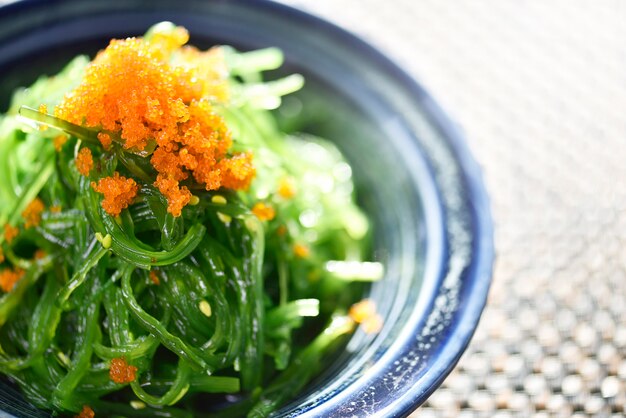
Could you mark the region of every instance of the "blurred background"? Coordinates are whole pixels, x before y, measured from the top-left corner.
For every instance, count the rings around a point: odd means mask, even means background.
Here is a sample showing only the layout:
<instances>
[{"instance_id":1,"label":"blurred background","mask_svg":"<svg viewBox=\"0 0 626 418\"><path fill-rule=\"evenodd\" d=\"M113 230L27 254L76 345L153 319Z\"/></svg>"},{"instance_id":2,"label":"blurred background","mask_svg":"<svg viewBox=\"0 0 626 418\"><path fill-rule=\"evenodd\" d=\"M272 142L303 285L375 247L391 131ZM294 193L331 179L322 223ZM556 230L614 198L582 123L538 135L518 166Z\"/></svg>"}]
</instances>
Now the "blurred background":
<instances>
[{"instance_id":1,"label":"blurred background","mask_svg":"<svg viewBox=\"0 0 626 418\"><path fill-rule=\"evenodd\" d=\"M472 343L449 378L412 417L622 417L626 415L626 4L623 0L389 0L281 0L333 22L358 35L385 52L426 87L462 129L474 155L483 168L495 222L497 257L489 300Z\"/></svg>"}]
</instances>

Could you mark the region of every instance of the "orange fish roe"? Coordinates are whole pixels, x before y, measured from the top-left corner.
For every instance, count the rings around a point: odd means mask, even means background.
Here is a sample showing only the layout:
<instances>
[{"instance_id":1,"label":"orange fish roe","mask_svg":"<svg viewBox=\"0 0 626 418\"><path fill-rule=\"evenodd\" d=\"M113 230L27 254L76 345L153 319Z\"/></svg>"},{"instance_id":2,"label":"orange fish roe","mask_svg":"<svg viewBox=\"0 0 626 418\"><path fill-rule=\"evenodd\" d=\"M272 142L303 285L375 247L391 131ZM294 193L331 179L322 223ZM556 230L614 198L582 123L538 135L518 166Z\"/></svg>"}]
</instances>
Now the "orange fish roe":
<instances>
[{"instance_id":1,"label":"orange fish roe","mask_svg":"<svg viewBox=\"0 0 626 418\"><path fill-rule=\"evenodd\" d=\"M174 124L185 119L184 104L181 98L193 99L195 95L189 91L183 78L169 69L168 65L156 58L156 52L142 39L129 38L125 40L112 40L107 48L99 53L91 64L87 67L83 81L74 91L69 93L55 109L56 116L77 124L84 124L89 127L102 127L105 131L120 132L126 149L136 148L140 150L144 149L150 138L156 138L156 134L169 127L169 134Z\"/></svg>"},{"instance_id":2,"label":"orange fish roe","mask_svg":"<svg viewBox=\"0 0 626 418\"><path fill-rule=\"evenodd\" d=\"M228 85L225 81L228 76L228 72L223 51L221 47L215 47L203 52L192 46L183 46L189 41L189 32L183 27L173 27L165 24L162 28L157 27L151 32L149 42L155 50L155 55L162 60L167 60L170 55L174 53L177 61L189 74L192 79L203 80L196 86L202 89L200 95L213 101L226 102L229 96Z\"/></svg>"},{"instance_id":3,"label":"orange fish roe","mask_svg":"<svg viewBox=\"0 0 626 418\"><path fill-rule=\"evenodd\" d=\"M158 25L152 28L149 35L150 39L149 41L155 49L155 55L164 60L177 49L186 44L189 40L189 33L184 27L178 26L172 26L169 24L162 25L164 26Z\"/></svg>"},{"instance_id":4,"label":"orange fish roe","mask_svg":"<svg viewBox=\"0 0 626 418\"><path fill-rule=\"evenodd\" d=\"M227 102L230 96L228 85L225 81L228 76L228 70L226 64L223 48L215 47L203 52L191 46L187 46L181 49L178 57L192 73L194 77L203 80L203 85L202 96L214 102L223 103Z\"/></svg>"},{"instance_id":5,"label":"orange fish roe","mask_svg":"<svg viewBox=\"0 0 626 418\"><path fill-rule=\"evenodd\" d=\"M109 214L113 216L119 215L123 209L127 208L133 200L138 192L139 188L135 180L122 176L116 171L113 176L101 178L98 183L92 182L91 185L95 191L104 195L104 199L101 204L104 210Z\"/></svg>"},{"instance_id":6,"label":"orange fish roe","mask_svg":"<svg viewBox=\"0 0 626 418\"><path fill-rule=\"evenodd\" d=\"M152 282L156 285L160 285L160 281L159 278L154 270L151 270L149 273L149 277Z\"/></svg>"},{"instance_id":7,"label":"orange fish roe","mask_svg":"<svg viewBox=\"0 0 626 418\"><path fill-rule=\"evenodd\" d=\"M6 293L10 292L18 281L21 279L24 274L24 271L18 268L14 269L5 269L0 272L0 288Z\"/></svg>"},{"instance_id":8,"label":"orange fish roe","mask_svg":"<svg viewBox=\"0 0 626 418\"><path fill-rule=\"evenodd\" d=\"M185 27L166 25L161 27L157 26L151 30L149 42L155 50L155 55L162 60L167 60L171 54L175 53L177 63L187 71L193 79L203 80L198 84L198 88L202 88L201 95L215 101L225 102L228 97L228 84L224 82L228 75L224 54L222 49L218 47L212 48L204 52L190 46L183 47L189 40L189 34Z\"/></svg>"},{"instance_id":9,"label":"orange fish roe","mask_svg":"<svg viewBox=\"0 0 626 418\"><path fill-rule=\"evenodd\" d=\"M84 404L83 408L79 414L74 417L75 418L93 418L95 417L95 413L89 406L85 405Z\"/></svg>"},{"instance_id":10,"label":"orange fish roe","mask_svg":"<svg viewBox=\"0 0 626 418\"><path fill-rule=\"evenodd\" d=\"M289 177L285 177L280 179L278 186L277 192L282 198L289 199L295 195L296 191L294 181Z\"/></svg>"},{"instance_id":11,"label":"orange fish roe","mask_svg":"<svg viewBox=\"0 0 626 418\"><path fill-rule=\"evenodd\" d=\"M263 221L267 221L272 220L275 216L275 212L274 208L262 202L257 202L252 209L252 213L259 219Z\"/></svg>"},{"instance_id":12,"label":"orange fish roe","mask_svg":"<svg viewBox=\"0 0 626 418\"><path fill-rule=\"evenodd\" d=\"M349 311L349 315L356 323L361 323L371 316L376 314L376 307L374 302L369 299L365 299L352 305Z\"/></svg>"},{"instance_id":13,"label":"orange fish roe","mask_svg":"<svg viewBox=\"0 0 626 418\"><path fill-rule=\"evenodd\" d=\"M25 209L22 213L22 217L25 219L25 228L29 228L34 226L38 226L41 220L41 214L44 210L44 204L42 200L36 197Z\"/></svg>"},{"instance_id":14,"label":"orange fish roe","mask_svg":"<svg viewBox=\"0 0 626 418\"><path fill-rule=\"evenodd\" d=\"M251 153L229 155L232 138L223 118L216 114L209 100L222 95L216 85L226 85L226 69L218 53L209 51L204 53L192 48L179 49L188 39L187 31L168 30L152 33L150 42L140 38L112 41L106 49L100 52L86 70L82 83L72 92L67 95L55 110L56 116L74 123L100 128L112 133L118 134L125 149L143 150L149 145L157 144L150 160L158 174L154 185L168 200L168 212L180 217L182 208L189 203L191 192L179 183L191 176L208 190L215 190L219 188L246 189L255 175ZM110 135L100 133L99 138L104 147L110 146ZM169 59L171 54L176 54L178 66Z\"/></svg>"},{"instance_id":15,"label":"orange fish roe","mask_svg":"<svg viewBox=\"0 0 626 418\"><path fill-rule=\"evenodd\" d=\"M88 178L90 172L93 167L93 157L90 149L86 147L82 147L78 153L75 162L76 166L80 174Z\"/></svg>"},{"instance_id":16,"label":"orange fish roe","mask_svg":"<svg viewBox=\"0 0 626 418\"><path fill-rule=\"evenodd\" d=\"M10 244L17 236L19 232L19 229L10 225L11 224L5 224L4 229L4 235L6 242Z\"/></svg>"},{"instance_id":17,"label":"orange fish roe","mask_svg":"<svg viewBox=\"0 0 626 418\"><path fill-rule=\"evenodd\" d=\"M51 213L57 213L61 212L62 208L60 205L54 205L49 208L49 209Z\"/></svg>"},{"instance_id":18,"label":"orange fish roe","mask_svg":"<svg viewBox=\"0 0 626 418\"><path fill-rule=\"evenodd\" d=\"M110 147L112 143L112 139L110 135L106 133L102 132L99 132L97 136L98 139L101 144L105 150L109 150Z\"/></svg>"},{"instance_id":19,"label":"orange fish roe","mask_svg":"<svg viewBox=\"0 0 626 418\"><path fill-rule=\"evenodd\" d=\"M181 215L182 209L185 206L190 202L192 194L187 188L186 186L179 187L178 181L170 178L167 178L159 174L154 184L159 190L168 200L168 212L177 217Z\"/></svg>"},{"instance_id":20,"label":"orange fish roe","mask_svg":"<svg viewBox=\"0 0 626 418\"><path fill-rule=\"evenodd\" d=\"M58 135L53 139L53 143L56 151L59 152L62 148L64 144L68 141L68 137L65 135Z\"/></svg>"},{"instance_id":21,"label":"orange fish roe","mask_svg":"<svg viewBox=\"0 0 626 418\"><path fill-rule=\"evenodd\" d=\"M229 158L221 159L216 168L222 173L222 186L233 189L247 189L252 179L255 175L256 171L252 162L252 153L240 153Z\"/></svg>"},{"instance_id":22,"label":"orange fish roe","mask_svg":"<svg viewBox=\"0 0 626 418\"><path fill-rule=\"evenodd\" d=\"M40 249L39 249L35 251L34 255L34 259L38 260L43 258L46 256L46 252L44 250Z\"/></svg>"},{"instance_id":23,"label":"orange fish roe","mask_svg":"<svg viewBox=\"0 0 626 418\"><path fill-rule=\"evenodd\" d=\"M296 257L301 258L306 258L310 255L310 251L309 247L305 245L300 243L296 243L293 247L293 250Z\"/></svg>"},{"instance_id":24,"label":"orange fish roe","mask_svg":"<svg viewBox=\"0 0 626 418\"><path fill-rule=\"evenodd\" d=\"M116 383L123 384L133 382L136 378L137 367L128 364L125 358L122 357L118 358L113 358L111 361L109 375L111 380Z\"/></svg>"},{"instance_id":25,"label":"orange fish roe","mask_svg":"<svg viewBox=\"0 0 626 418\"><path fill-rule=\"evenodd\" d=\"M374 302L368 299L365 299L357 303L356 303L350 308L349 313L350 318L363 326L363 330L367 333L378 333L382 327L383 323L382 319L376 310L376 306Z\"/></svg>"}]
</instances>

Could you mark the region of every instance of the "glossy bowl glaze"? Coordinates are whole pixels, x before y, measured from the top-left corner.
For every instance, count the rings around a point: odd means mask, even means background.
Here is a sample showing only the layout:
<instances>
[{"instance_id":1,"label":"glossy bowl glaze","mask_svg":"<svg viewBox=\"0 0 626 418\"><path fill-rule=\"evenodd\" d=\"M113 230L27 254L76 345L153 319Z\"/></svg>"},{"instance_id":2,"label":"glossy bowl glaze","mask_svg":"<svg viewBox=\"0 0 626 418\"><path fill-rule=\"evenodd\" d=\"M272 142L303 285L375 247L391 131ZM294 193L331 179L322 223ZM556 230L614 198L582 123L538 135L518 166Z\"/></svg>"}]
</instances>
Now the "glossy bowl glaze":
<instances>
[{"instance_id":1,"label":"glossy bowl glaze","mask_svg":"<svg viewBox=\"0 0 626 418\"><path fill-rule=\"evenodd\" d=\"M423 88L375 49L336 26L296 10L269 1L162 1L86 2L78 0L26 1L0 7L0 101L5 109L9 94L15 87L31 83L41 73L52 74L77 53L93 53L105 46L110 38L140 35L153 23L167 19L190 29L191 43L203 47L223 43L246 49L277 45L286 55L285 71L303 73L308 81L305 90L290 99L292 109L301 109L296 118L291 112L278 115L286 126L332 138L351 162L361 202L374 223L374 258L386 264L386 277L369 290L386 321L382 332L374 338L358 331L342 352L338 353L322 376L313 381L304 393L272 416L341 417L405 417L428 397L452 369L470 341L487 297L493 259L492 226L486 195L478 168L458 131ZM13 388L3 383L0 389L0 408L12 417L49 416L28 406Z\"/></svg>"}]
</instances>

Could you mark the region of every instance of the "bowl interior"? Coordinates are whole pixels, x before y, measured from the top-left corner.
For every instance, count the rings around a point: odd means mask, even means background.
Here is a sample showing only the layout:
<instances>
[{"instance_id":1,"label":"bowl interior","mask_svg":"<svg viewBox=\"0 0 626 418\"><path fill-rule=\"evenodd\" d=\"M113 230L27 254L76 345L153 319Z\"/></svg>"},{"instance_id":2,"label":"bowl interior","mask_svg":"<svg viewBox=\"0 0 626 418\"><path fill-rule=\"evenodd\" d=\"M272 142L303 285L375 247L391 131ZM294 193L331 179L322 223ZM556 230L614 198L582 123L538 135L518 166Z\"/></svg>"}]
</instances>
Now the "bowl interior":
<instances>
[{"instance_id":1,"label":"bowl interior","mask_svg":"<svg viewBox=\"0 0 626 418\"><path fill-rule=\"evenodd\" d=\"M490 226L482 220L486 215L481 188L472 161L458 155L444 119L428 97L390 63L356 39L320 21L275 4L249 1L221 2L128 2L125 6L68 0L48 3L35 1L0 9L0 104L4 110L12 89L32 83L40 73L53 74L78 53L93 53L107 45L109 38L142 34L150 25L166 19L189 28L192 44L202 47L226 43L245 50L270 46L280 47L286 55L285 71L304 73L307 82L304 90L288 100L302 104L297 124L301 130L332 139L348 158L353 170L359 197L374 226L373 257L386 265L386 278L369 289L386 322L382 332L374 338L358 331L324 373L305 392L275 415L345 416L363 411L382 416L401 416L422 402L454 365L473 330L486 295L490 265ZM284 124L293 126L294 117L278 113ZM7 405L6 410L19 416L30 416ZM9 388L0 397L11 396ZM477 192L471 189L477 181Z\"/></svg>"}]
</instances>

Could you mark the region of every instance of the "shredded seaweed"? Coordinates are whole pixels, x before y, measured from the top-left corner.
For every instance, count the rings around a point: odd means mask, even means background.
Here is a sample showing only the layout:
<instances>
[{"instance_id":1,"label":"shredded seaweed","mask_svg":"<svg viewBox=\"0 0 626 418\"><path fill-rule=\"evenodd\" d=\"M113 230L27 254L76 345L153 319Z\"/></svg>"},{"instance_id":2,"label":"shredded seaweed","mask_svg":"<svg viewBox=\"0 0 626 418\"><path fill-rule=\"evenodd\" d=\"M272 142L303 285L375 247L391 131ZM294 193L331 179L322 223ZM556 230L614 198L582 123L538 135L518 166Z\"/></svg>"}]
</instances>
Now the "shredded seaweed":
<instances>
[{"instance_id":1,"label":"shredded seaweed","mask_svg":"<svg viewBox=\"0 0 626 418\"><path fill-rule=\"evenodd\" d=\"M0 371L19 386L27 398L39 408L75 416L264 417L298 394L323 366L336 347L359 323L378 318L372 303L349 310L364 288L351 283L379 279L382 266L367 261L367 220L356 205L348 167L336 147L320 138L282 133L270 110L280 106L281 97L303 87L300 74L265 82L262 72L280 67L284 57L275 47L243 53L225 46L204 51L185 45L189 36L184 28L162 22L149 30L145 37L114 41L92 61L80 56L54 77L41 77L32 87L15 92L10 110L0 121L0 282L4 294L0 298Z\"/></svg>"}]
</instances>

